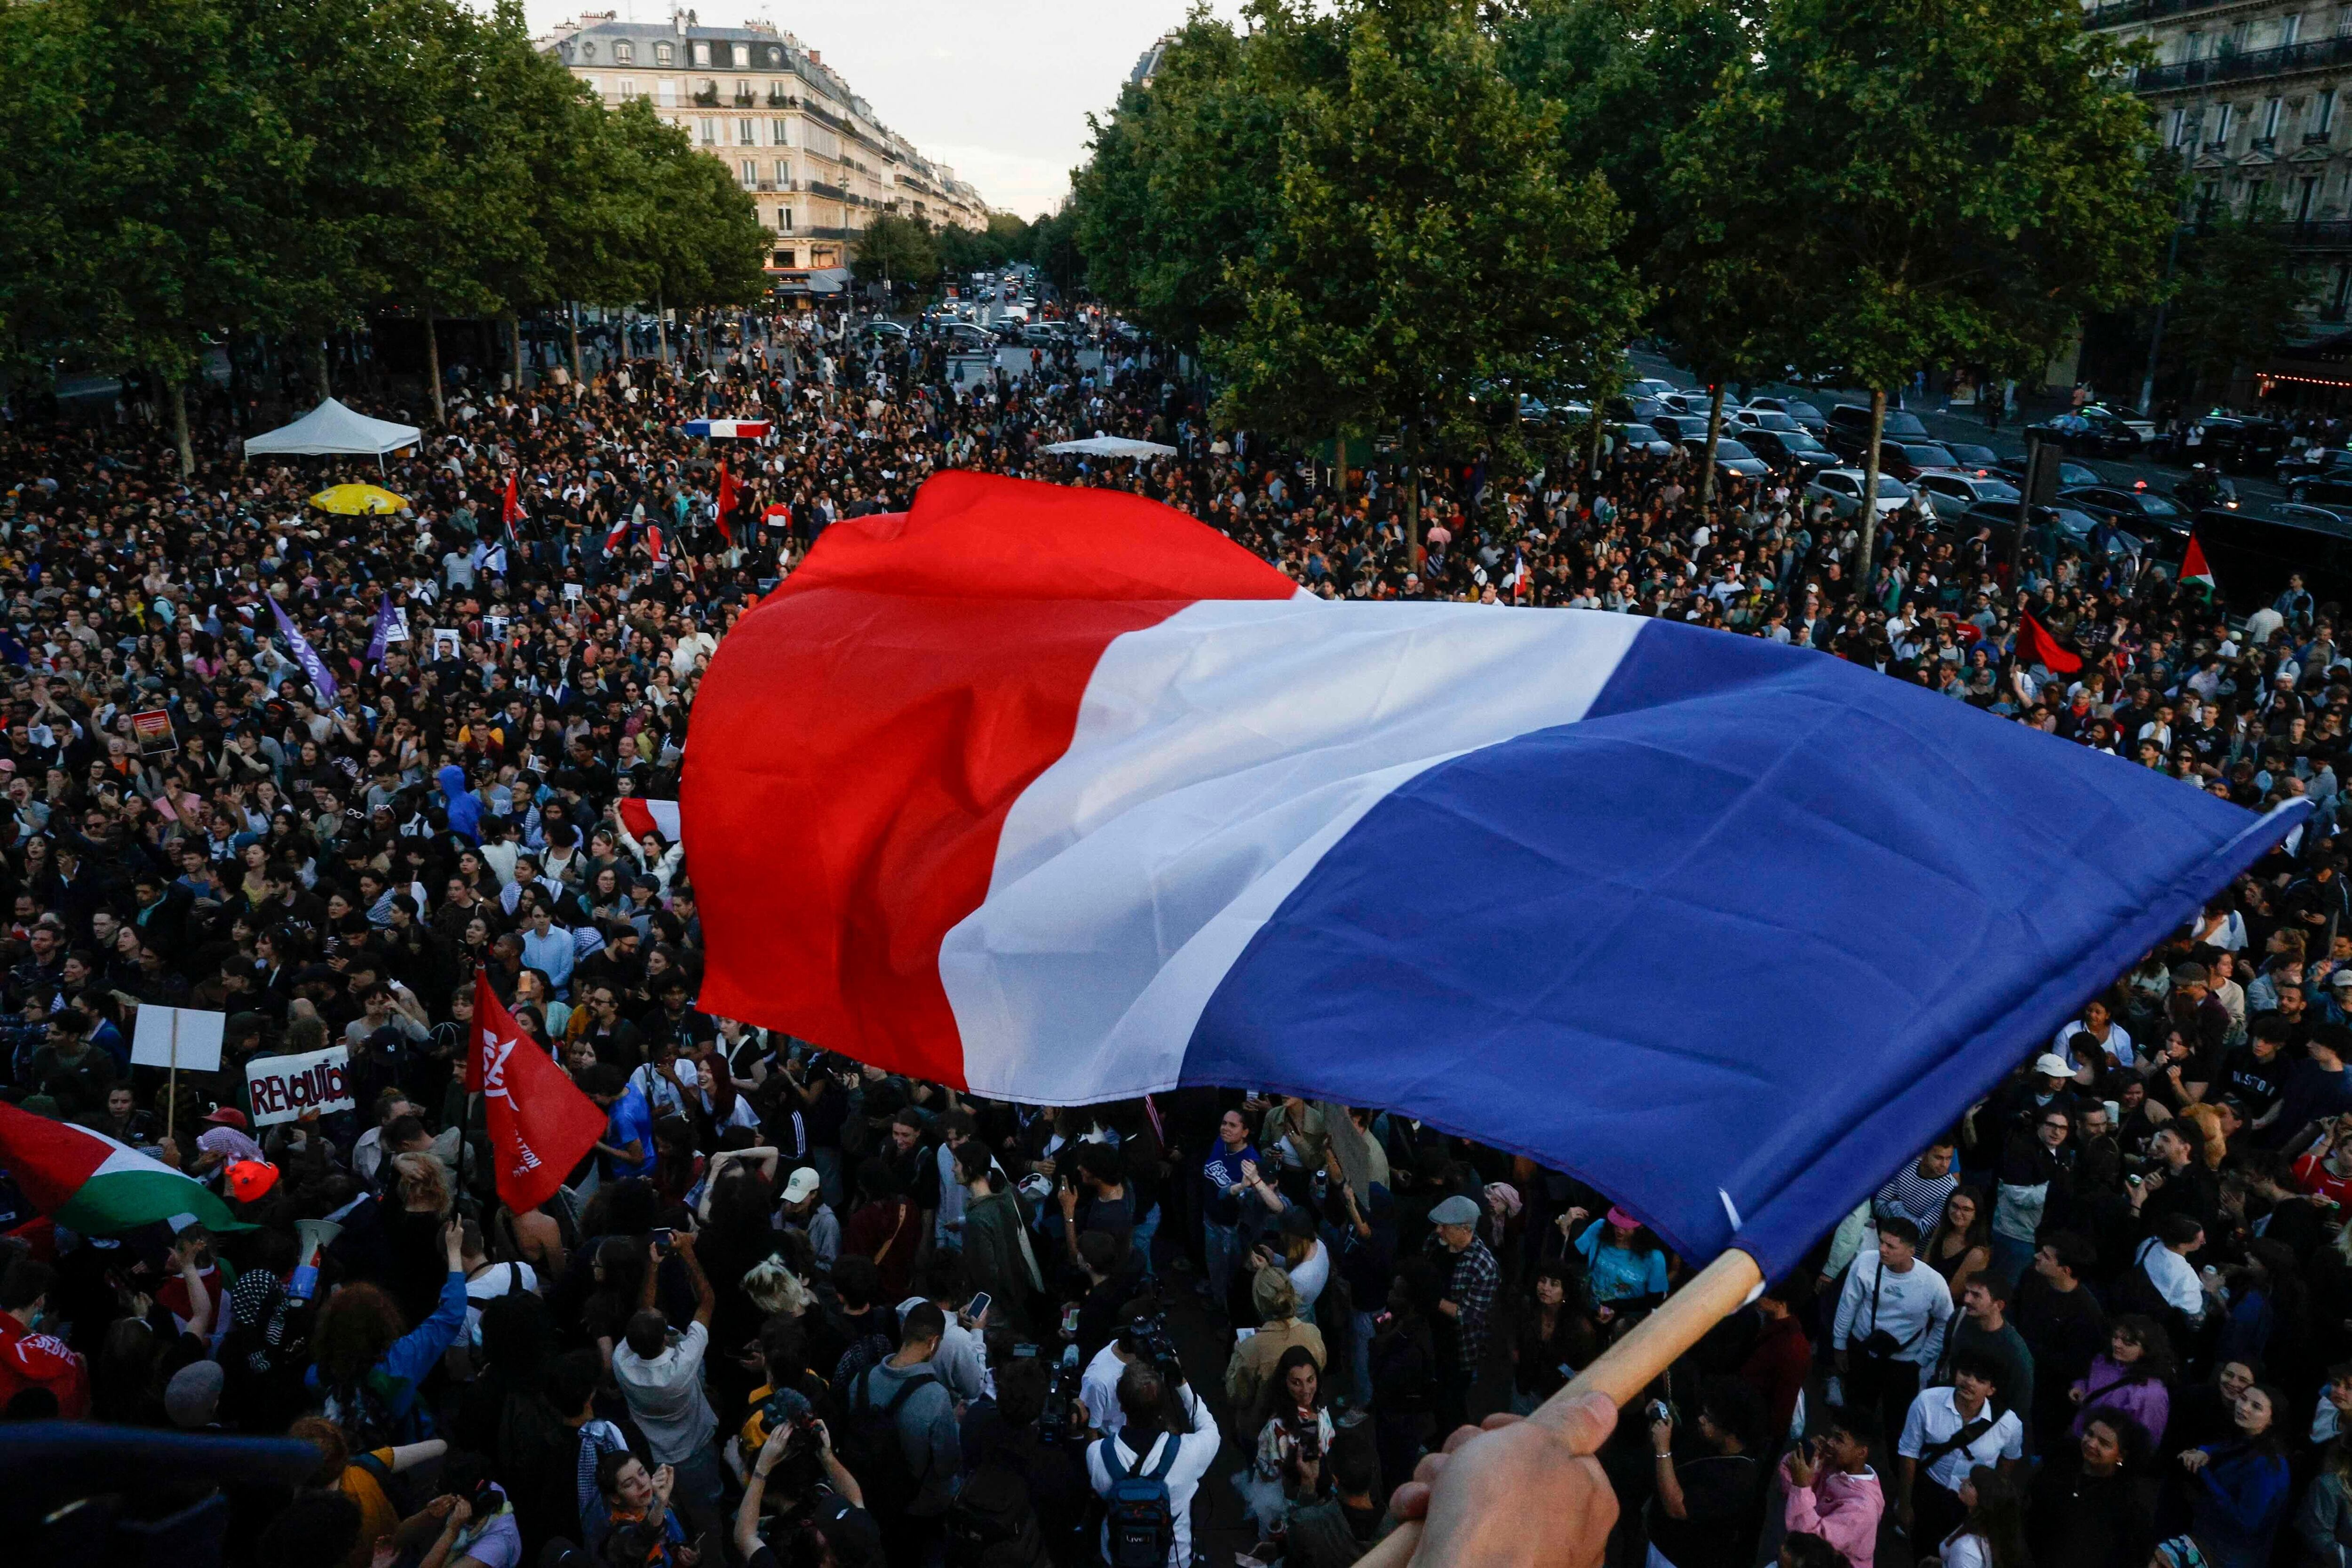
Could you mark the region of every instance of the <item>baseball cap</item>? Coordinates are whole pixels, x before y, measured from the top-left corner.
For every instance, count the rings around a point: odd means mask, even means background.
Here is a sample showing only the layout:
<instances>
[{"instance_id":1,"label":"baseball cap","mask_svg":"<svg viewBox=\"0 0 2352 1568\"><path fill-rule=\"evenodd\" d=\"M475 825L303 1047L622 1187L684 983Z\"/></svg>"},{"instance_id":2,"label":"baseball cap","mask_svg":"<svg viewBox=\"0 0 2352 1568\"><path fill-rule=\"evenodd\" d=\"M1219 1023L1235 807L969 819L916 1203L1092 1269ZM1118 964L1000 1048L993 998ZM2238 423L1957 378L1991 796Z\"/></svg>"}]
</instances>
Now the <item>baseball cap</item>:
<instances>
[{"instance_id":1,"label":"baseball cap","mask_svg":"<svg viewBox=\"0 0 2352 1568\"><path fill-rule=\"evenodd\" d=\"M788 1203L798 1203L806 1200L820 1185L819 1174L812 1168L801 1167L793 1171L788 1178L782 1191L782 1200Z\"/></svg>"},{"instance_id":2,"label":"baseball cap","mask_svg":"<svg viewBox=\"0 0 2352 1568\"><path fill-rule=\"evenodd\" d=\"M2193 963L2184 963L2175 967L2171 973L2172 984L2179 985L2201 984L2209 984L2209 974L2204 965Z\"/></svg>"},{"instance_id":3,"label":"baseball cap","mask_svg":"<svg viewBox=\"0 0 2352 1568\"><path fill-rule=\"evenodd\" d=\"M2037 1075L2060 1078L2071 1078L2074 1069L2068 1065L2064 1058L2053 1052L2045 1052L2037 1058L2032 1069Z\"/></svg>"},{"instance_id":4,"label":"baseball cap","mask_svg":"<svg viewBox=\"0 0 2352 1568\"><path fill-rule=\"evenodd\" d=\"M204 1119L207 1123L244 1130L248 1124L246 1114L233 1107L220 1107L210 1113Z\"/></svg>"},{"instance_id":5,"label":"baseball cap","mask_svg":"<svg viewBox=\"0 0 2352 1568\"><path fill-rule=\"evenodd\" d=\"M164 1392L164 1408L174 1426L186 1431L204 1427L214 1420L225 1384L225 1370L219 1363L206 1360L191 1363L172 1376Z\"/></svg>"},{"instance_id":6,"label":"baseball cap","mask_svg":"<svg viewBox=\"0 0 2352 1568\"><path fill-rule=\"evenodd\" d=\"M1465 1195L1456 1194L1444 1199L1431 1210L1431 1223L1434 1225L1475 1225L1479 1217L1479 1211L1475 1203Z\"/></svg>"},{"instance_id":7,"label":"baseball cap","mask_svg":"<svg viewBox=\"0 0 2352 1568\"><path fill-rule=\"evenodd\" d=\"M226 1183L232 1197L239 1203L251 1203L266 1195L275 1184L278 1176L278 1167L266 1162L247 1160L231 1163L226 1170Z\"/></svg>"}]
</instances>

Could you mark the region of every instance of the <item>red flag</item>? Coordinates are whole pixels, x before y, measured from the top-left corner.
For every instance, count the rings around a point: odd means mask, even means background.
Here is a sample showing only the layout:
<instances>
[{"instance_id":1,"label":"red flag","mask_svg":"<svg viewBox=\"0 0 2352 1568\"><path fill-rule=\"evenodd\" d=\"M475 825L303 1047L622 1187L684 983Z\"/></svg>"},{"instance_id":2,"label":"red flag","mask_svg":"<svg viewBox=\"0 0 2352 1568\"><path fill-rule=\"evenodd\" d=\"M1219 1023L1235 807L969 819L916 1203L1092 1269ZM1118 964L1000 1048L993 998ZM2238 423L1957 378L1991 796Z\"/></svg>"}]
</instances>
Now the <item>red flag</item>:
<instances>
[{"instance_id":1,"label":"red flag","mask_svg":"<svg viewBox=\"0 0 2352 1568\"><path fill-rule=\"evenodd\" d=\"M739 486L722 461L719 469L719 479L716 512L716 520L719 531L730 545L734 542L731 529L727 520L740 503Z\"/></svg>"},{"instance_id":2,"label":"red flag","mask_svg":"<svg viewBox=\"0 0 2352 1568\"><path fill-rule=\"evenodd\" d=\"M658 525L648 522L646 529L646 536L653 564L656 569L665 568L668 563L667 543L663 531Z\"/></svg>"},{"instance_id":3,"label":"red flag","mask_svg":"<svg viewBox=\"0 0 2352 1568\"><path fill-rule=\"evenodd\" d=\"M547 1054L525 1036L493 992L486 971L478 971L472 1025L473 1045L467 1065L467 1088L484 1094L499 1200L516 1213L527 1213L553 1195L570 1172L604 1135L607 1114L576 1087Z\"/></svg>"},{"instance_id":4,"label":"red flag","mask_svg":"<svg viewBox=\"0 0 2352 1568\"><path fill-rule=\"evenodd\" d=\"M604 547L607 553L616 552L625 542L633 525L635 515L634 511L622 513L609 531L604 542Z\"/></svg>"},{"instance_id":5,"label":"red flag","mask_svg":"<svg viewBox=\"0 0 2352 1568\"><path fill-rule=\"evenodd\" d=\"M2029 613L2022 613L2017 645L2018 656L2028 663L2042 665L2053 674L2071 674L2079 671L2084 664L2081 658L2064 649L2052 634Z\"/></svg>"},{"instance_id":6,"label":"red flag","mask_svg":"<svg viewBox=\"0 0 2352 1568\"><path fill-rule=\"evenodd\" d=\"M510 469L503 497L501 520L509 529L525 516L519 496L518 471Z\"/></svg>"}]
</instances>

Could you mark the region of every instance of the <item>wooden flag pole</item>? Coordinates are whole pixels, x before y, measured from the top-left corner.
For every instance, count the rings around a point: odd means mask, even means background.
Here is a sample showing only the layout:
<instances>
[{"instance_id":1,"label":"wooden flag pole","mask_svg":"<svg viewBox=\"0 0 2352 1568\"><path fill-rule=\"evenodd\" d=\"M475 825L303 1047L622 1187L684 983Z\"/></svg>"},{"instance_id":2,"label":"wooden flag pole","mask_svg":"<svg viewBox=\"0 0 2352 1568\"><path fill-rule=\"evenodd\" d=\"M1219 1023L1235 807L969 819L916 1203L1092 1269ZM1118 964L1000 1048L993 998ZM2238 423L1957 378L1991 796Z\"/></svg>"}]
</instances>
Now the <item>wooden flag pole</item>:
<instances>
[{"instance_id":1,"label":"wooden flag pole","mask_svg":"<svg viewBox=\"0 0 2352 1568\"><path fill-rule=\"evenodd\" d=\"M167 1081L167 1138L173 1136L175 1131L177 1036L179 1009L170 1009L170 1058Z\"/></svg>"},{"instance_id":2,"label":"wooden flag pole","mask_svg":"<svg viewBox=\"0 0 2352 1568\"><path fill-rule=\"evenodd\" d=\"M1672 1363L1749 1298L1764 1278L1757 1261L1745 1252L1731 1248L1722 1253L1547 1402L1557 1406L1591 1394L1603 1394L1622 1409L1633 1402ZM1435 1556L1416 1556L1423 1527L1416 1521L1402 1525L1359 1561L1363 1568L1474 1568ZM1599 1562L1604 1542L1579 1542L1577 1560Z\"/></svg>"}]
</instances>

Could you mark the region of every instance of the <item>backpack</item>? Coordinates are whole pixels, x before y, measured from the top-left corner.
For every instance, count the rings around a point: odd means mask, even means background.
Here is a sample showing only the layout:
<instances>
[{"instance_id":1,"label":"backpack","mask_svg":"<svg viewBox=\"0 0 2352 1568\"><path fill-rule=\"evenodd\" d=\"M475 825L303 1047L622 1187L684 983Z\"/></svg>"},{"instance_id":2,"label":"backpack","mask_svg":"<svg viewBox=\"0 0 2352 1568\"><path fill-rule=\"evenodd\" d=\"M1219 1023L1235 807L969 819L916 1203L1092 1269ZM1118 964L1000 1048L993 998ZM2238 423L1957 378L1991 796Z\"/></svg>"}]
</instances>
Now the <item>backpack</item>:
<instances>
[{"instance_id":1,"label":"backpack","mask_svg":"<svg viewBox=\"0 0 2352 1568\"><path fill-rule=\"evenodd\" d=\"M966 1479L946 1517L947 1561L951 1568L1034 1568L1045 1562L1042 1536L1027 1485L1020 1473L1000 1463L986 1463Z\"/></svg>"},{"instance_id":2,"label":"backpack","mask_svg":"<svg viewBox=\"0 0 2352 1568\"><path fill-rule=\"evenodd\" d=\"M885 1406L872 1404L871 1368L853 1386L845 1426L838 1447L841 1460L860 1483L867 1510L879 1520L903 1511L916 1499L923 1478L909 1466L898 1436L898 1415L902 1406L920 1388L939 1383L928 1369L905 1381Z\"/></svg>"},{"instance_id":3,"label":"backpack","mask_svg":"<svg viewBox=\"0 0 2352 1568\"><path fill-rule=\"evenodd\" d=\"M1130 1471L1118 1459L1115 1437L1106 1437L1099 1443L1099 1453L1111 1484L1105 1497L1108 1559L1110 1568L1164 1568L1175 1542L1174 1506L1166 1482L1181 1446L1177 1436L1164 1436L1160 1439L1160 1456L1147 1470Z\"/></svg>"}]
</instances>

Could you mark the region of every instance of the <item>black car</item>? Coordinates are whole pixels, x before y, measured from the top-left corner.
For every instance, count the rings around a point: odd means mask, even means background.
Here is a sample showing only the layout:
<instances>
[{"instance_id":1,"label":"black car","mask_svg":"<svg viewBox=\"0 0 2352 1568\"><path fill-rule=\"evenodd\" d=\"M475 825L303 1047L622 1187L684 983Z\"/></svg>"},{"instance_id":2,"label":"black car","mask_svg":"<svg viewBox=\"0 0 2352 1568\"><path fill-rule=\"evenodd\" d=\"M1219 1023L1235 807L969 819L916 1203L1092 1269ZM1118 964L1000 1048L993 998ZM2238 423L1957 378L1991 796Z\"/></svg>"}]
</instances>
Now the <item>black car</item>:
<instances>
[{"instance_id":1,"label":"black car","mask_svg":"<svg viewBox=\"0 0 2352 1568\"><path fill-rule=\"evenodd\" d=\"M2062 490L2079 487L2102 485L2105 482L2096 471L2082 464L2062 460L2059 466L2058 485ZM2021 489L2024 485L2026 468L2023 459L2006 459L1990 466L1987 472L2006 479Z\"/></svg>"},{"instance_id":2,"label":"black car","mask_svg":"<svg viewBox=\"0 0 2352 1568\"><path fill-rule=\"evenodd\" d=\"M1750 409L1784 414L1818 438L1824 437L1830 425L1814 405L1801 398L1765 396L1749 399L1746 406Z\"/></svg>"},{"instance_id":3,"label":"black car","mask_svg":"<svg viewBox=\"0 0 2352 1568\"><path fill-rule=\"evenodd\" d=\"M1668 440L1682 443L1704 439L1707 425L1706 416L1667 412L1660 414L1650 421L1653 428Z\"/></svg>"},{"instance_id":4,"label":"black car","mask_svg":"<svg viewBox=\"0 0 2352 1568\"><path fill-rule=\"evenodd\" d=\"M2289 491L2292 500L2305 506L2332 508L2352 504L2352 476L2332 478L2305 478L2290 483Z\"/></svg>"},{"instance_id":5,"label":"black car","mask_svg":"<svg viewBox=\"0 0 2352 1568\"><path fill-rule=\"evenodd\" d=\"M2091 405L2061 414L2026 429L2027 437L2054 442L2066 452L2102 458L2121 458L2137 454L2143 444L2139 434L2108 410Z\"/></svg>"},{"instance_id":6,"label":"black car","mask_svg":"<svg viewBox=\"0 0 2352 1568\"><path fill-rule=\"evenodd\" d=\"M1716 452L1716 467L1720 475L1759 480L1769 477L1770 469L1748 447L1727 435L1718 436ZM1697 437L1686 437L1684 444L1694 458L1704 458L1706 446L1704 432L1705 420L1700 419L1701 432Z\"/></svg>"},{"instance_id":7,"label":"black car","mask_svg":"<svg viewBox=\"0 0 2352 1568\"><path fill-rule=\"evenodd\" d=\"M1762 461L1778 471L1802 479L1822 468L1836 466L1843 459L1806 430L1782 431L1765 429L1743 429L1738 439Z\"/></svg>"},{"instance_id":8,"label":"black car","mask_svg":"<svg viewBox=\"0 0 2352 1568\"><path fill-rule=\"evenodd\" d=\"M1862 466L1867 450L1872 411L1864 405L1839 405L1831 409L1828 416L1829 432L1824 438L1831 447L1857 466ZM1890 409L1885 412L1881 437L1882 445L1898 442L1927 442L1931 438L1919 417L1903 410Z\"/></svg>"},{"instance_id":9,"label":"black car","mask_svg":"<svg viewBox=\"0 0 2352 1568\"><path fill-rule=\"evenodd\" d=\"M2102 521L2110 524L2106 542L2109 555L2139 554L2144 547L2140 537L2110 519L2063 504L2030 508L2030 527L2055 529L2073 544L2087 553L2093 535ZM1994 538L2006 545L2013 539L2019 521L2017 506L2010 503L1989 503L1969 508L1948 529L1962 539L1975 537L1982 527L1990 527Z\"/></svg>"},{"instance_id":10,"label":"black car","mask_svg":"<svg viewBox=\"0 0 2352 1568\"><path fill-rule=\"evenodd\" d=\"M2191 513L2171 499L2147 490L2111 485L2093 485L2061 490L2057 499L2059 506L2105 519L2137 536L2151 539L2168 534L2186 535L2191 527Z\"/></svg>"},{"instance_id":11,"label":"black car","mask_svg":"<svg viewBox=\"0 0 2352 1568\"><path fill-rule=\"evenodd\" d=\"M2173 437L2171 446L2175 459L2184 464L2202 460L2234 473L2274 468L2289 439L2284 426L2271 420L2208 415L2189 426L2199 438L2193 446L2188 441L2189 430Z\"/></svg>"}]
</instances>

